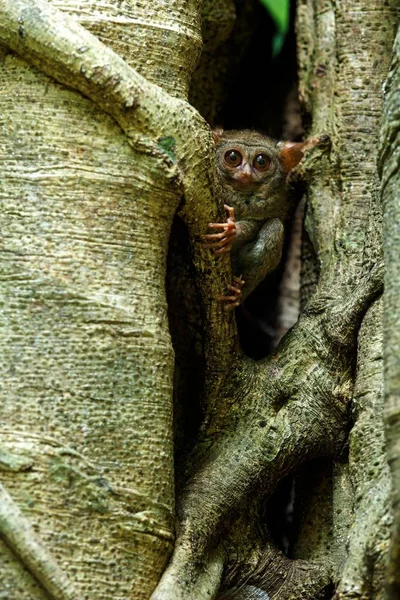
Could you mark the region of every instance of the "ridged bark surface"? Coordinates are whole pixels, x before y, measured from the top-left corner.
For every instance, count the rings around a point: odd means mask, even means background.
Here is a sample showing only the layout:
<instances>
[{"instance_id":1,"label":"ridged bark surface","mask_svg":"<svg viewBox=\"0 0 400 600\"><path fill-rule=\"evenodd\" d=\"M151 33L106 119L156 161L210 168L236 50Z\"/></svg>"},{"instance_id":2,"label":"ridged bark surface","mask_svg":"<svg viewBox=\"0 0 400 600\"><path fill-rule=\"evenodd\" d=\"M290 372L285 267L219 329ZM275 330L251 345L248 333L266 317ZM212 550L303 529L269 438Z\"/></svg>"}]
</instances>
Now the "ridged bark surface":
<instances>
[{"instance_id":1,"label":"ridged bark surface","mask_svg":"<svg viewBox=\"0 0 400 600\"><path fill-rule=\"evenodd\" d=\"M400 342L400 273L399 250L400 240L399 233L400 213L399 190L399 179L400 136L399 127L400 105L399 93L400 77L400 35L398 31L394 45L392 62L385 88L385 99L382 123L380 155L380 162L382 173L382 199L384 214L384 247L386 271L385 275L384 344L385 384L385 416L387 448L393 482L392 491L393 522L391 548L388 578L388 599L398 600L400 596L400 373L399 364Z\"/></svg>"},{"instance_id":2,"label":"ridged bark surface","mask_svg":"<svg viewBox=\"0 0 400 600\"><path fill-rule=\"evenodd\" d=\"M19 558L1 541L0 580L9 600L45 598L39 579L56 598L148 600L174 544L174 487L172 417L173 352L168 331L165 291L166 256L172 218L181 195L174 182L173 136L163 141L163 128L150 142L143 127L136 127L136 143L130 145L116 120L82 94L57 82L48 66L52 58L39 50L22 52L22 58L4 46L1 57L0 80L1 143L1 342L1 483L35 531L45 552L42 562L29 559L29 549L21 549ZM63 11L53 21L54 33L46 22L46 3L1 3L0 18L5 45L15 32L22 44L37 38L36 47L54 45L54 64L72 21L83 26L147 79L184 101L201 46L199 2L84 2L72 1L48 3L47 7ZM81 76L96 81L85 60L93 39L80 43L71 36L74 51L65 51L65 62L82 57ZM98 70L118 86L118 78L100 46L96 47ZM53 564L49 552L69 582L51 587ZM11 546L25 522L17 522L4 537ZM1 20L19 8L18 26ZM38 56L37 67L29 64L32 56ZM175 116L164 117L166 127ZM73 77L64 81L74 87Z\"/></svg>"}]
</instances>

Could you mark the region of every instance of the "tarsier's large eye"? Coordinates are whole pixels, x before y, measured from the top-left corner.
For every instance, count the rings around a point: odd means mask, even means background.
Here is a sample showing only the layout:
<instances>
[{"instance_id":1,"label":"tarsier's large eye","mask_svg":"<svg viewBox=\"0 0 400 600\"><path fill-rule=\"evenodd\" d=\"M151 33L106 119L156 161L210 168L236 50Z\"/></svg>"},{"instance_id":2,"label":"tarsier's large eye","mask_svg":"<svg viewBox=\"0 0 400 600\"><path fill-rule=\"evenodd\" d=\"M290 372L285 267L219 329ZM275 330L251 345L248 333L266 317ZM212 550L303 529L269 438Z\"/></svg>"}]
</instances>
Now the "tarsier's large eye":
<instances>
[{"instance_id":1,"label":"tarsier's large eye","mask_svg":"<svg viewBox=\"0 0 400 600\"><path fill-rule=\"evenodd\" d=\"M253 163L254 168L258 170L259 171L265 171L269 168L270 164L270 160L268 156L265 154L260 153L254 158Z\"/></svg>"},{"instance_id":2,"label":"tarsier's large eye","mask_svg":"<svg viewBox=\"0 0 400 600\"><path fill-rule=\"evenodd\" d=\"M236 150L230 150L225 153L224 158L225 161L227 165L234 167L236 167L240 165L242 161L242 155Z\"/></svg>"}]
</instances>

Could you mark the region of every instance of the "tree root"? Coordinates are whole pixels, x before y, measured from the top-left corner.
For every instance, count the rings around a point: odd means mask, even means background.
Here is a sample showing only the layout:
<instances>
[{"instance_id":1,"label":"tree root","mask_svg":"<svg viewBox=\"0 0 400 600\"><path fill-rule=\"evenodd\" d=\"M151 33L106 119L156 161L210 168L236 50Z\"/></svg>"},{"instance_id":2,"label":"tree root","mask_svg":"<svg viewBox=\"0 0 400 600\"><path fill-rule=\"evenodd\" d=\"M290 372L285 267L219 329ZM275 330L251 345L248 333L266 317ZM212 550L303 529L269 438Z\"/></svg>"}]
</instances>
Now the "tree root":
<instances>
[{"instance_id":1,"label":"tree root","mask_svg":"<svg viewBox=\"0 0 400 600\"><path fill-rule=\"evenodd\" d=\"M368 306L382 291L383 269L379 267L372 270L344 300L338 297L343 287L339 285L329 293L320 286L298 322L282 340L276 352L265 360L250 367L249 361L240 359L231 371L216 415L207 424L198 447L199 460L194 475L188 483L179 509L180 521L175 553L152 599L170 600L180 598L198 600L214 596L194 594L194 585L205 568L209 570L213 540L225 538L242 511L248 509L249 497L255 502L272 493L278 481L309 459L324 456L333 456L340 451L346 438L349 406L352 396L357 330ZM286 593L281 582L281 590L276 598L295 598L293 586ZM283 582L285 572L295 572L298 563L294 562L290 568L287 563L281 573ZM164 584L167 580L175 582L171 588ZM270 583L263 589L270 595ZM218 436L218 431L224 431L224 436ZM235 377L236 368L239 373L237 381Z\"/></svg>"},{"instance_id":2,"label":"tree root","mask_svg":"<svg viewBox=\"0 0 400 600\"><path fill-rule=\"evenodd\" d=\"M264 544L258 560L254 566L239 564L229 566L224 580L224 591L218 596L216 600L245 600L249 598L255 598L275 600L296 600L300 598L304 600L317 600L325 595L325 591L331 582L327 568L311 561L289 559L268 539Z\"/></svg>"},{"instance_id":3,"label":"tree root","mask_svg":"<svg viewBox=\"0 0 400 600\"><path fill-rule=\"evenodd\" d=\"M11 549L20 559L22 563L30 572L53 600L77 600L77 596L71 583L47 548L43 545L38 536L28 521L4 487L0 483L0 535Z\"/></svg>"}]
</instances>

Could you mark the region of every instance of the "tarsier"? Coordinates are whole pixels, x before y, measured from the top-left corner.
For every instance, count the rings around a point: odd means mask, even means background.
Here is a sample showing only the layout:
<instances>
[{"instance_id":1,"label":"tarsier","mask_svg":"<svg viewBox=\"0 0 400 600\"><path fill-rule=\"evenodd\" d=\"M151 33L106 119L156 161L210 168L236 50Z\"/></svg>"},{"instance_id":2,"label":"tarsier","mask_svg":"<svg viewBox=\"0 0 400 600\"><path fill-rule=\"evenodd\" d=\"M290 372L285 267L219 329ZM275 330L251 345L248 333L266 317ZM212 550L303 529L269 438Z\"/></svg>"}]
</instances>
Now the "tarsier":
<instances>
[{"instance_id":1,"label":"tarsier","mask_svg":"<svg viewBox=\"0 0 400 600\"><path fill-rule=\"evenodd\" d=\"M263 134L249 130L235 131L225 131L218 129L213 132L216 145L217 168L222 185L224 206L229 215L226 223L210 223L209 228L216 232L202 236L204 246L212 249L216 255L230 252L234 278L232 284L228 286L229 294L218 296L218 300L224 301L226 310L234 309L251 293L267 274L277 266L281 259L284 237L284 222L289 212L289 201L287 197L287 175L302 159L304 150L319 143L317 138L302 143L286 142L277 143Z\"/></svg>"}]
</instances>

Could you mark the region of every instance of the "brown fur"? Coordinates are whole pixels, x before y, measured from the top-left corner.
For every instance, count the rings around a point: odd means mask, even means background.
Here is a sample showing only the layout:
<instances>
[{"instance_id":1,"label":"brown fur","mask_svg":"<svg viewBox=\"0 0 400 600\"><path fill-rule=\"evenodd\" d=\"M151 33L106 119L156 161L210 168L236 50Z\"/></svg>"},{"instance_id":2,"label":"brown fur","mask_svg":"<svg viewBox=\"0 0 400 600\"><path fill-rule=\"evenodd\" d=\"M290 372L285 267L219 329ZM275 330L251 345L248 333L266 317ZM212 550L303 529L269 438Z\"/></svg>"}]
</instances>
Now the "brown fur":
<instances>
[{"instance_id":1,"label":"brown fur","mask_svg":"<svg viewBox=\"0 0 400 600\"><path fill-rule=\"evenodd\" d=\"M289 206L286 191L287 174L302 158L303 143L297 144L286 142L279 144L261 133L249 130L235 131L225 131L218 129L213 132L216 148L217 167L223 188L223 199L225 204L234 208L237 234L231 250L232 265L235 276L242 275L245 282L242 292L242 300L254 289L267 273L276 267L280 262L284 237L283 221L288 217ZM232 151L243 156L240 166L230 166L224 158ZM266 158L270 165L263 171L258 171L255 165L256 157L260 155Z\"/></svg>"}]
</instances>

